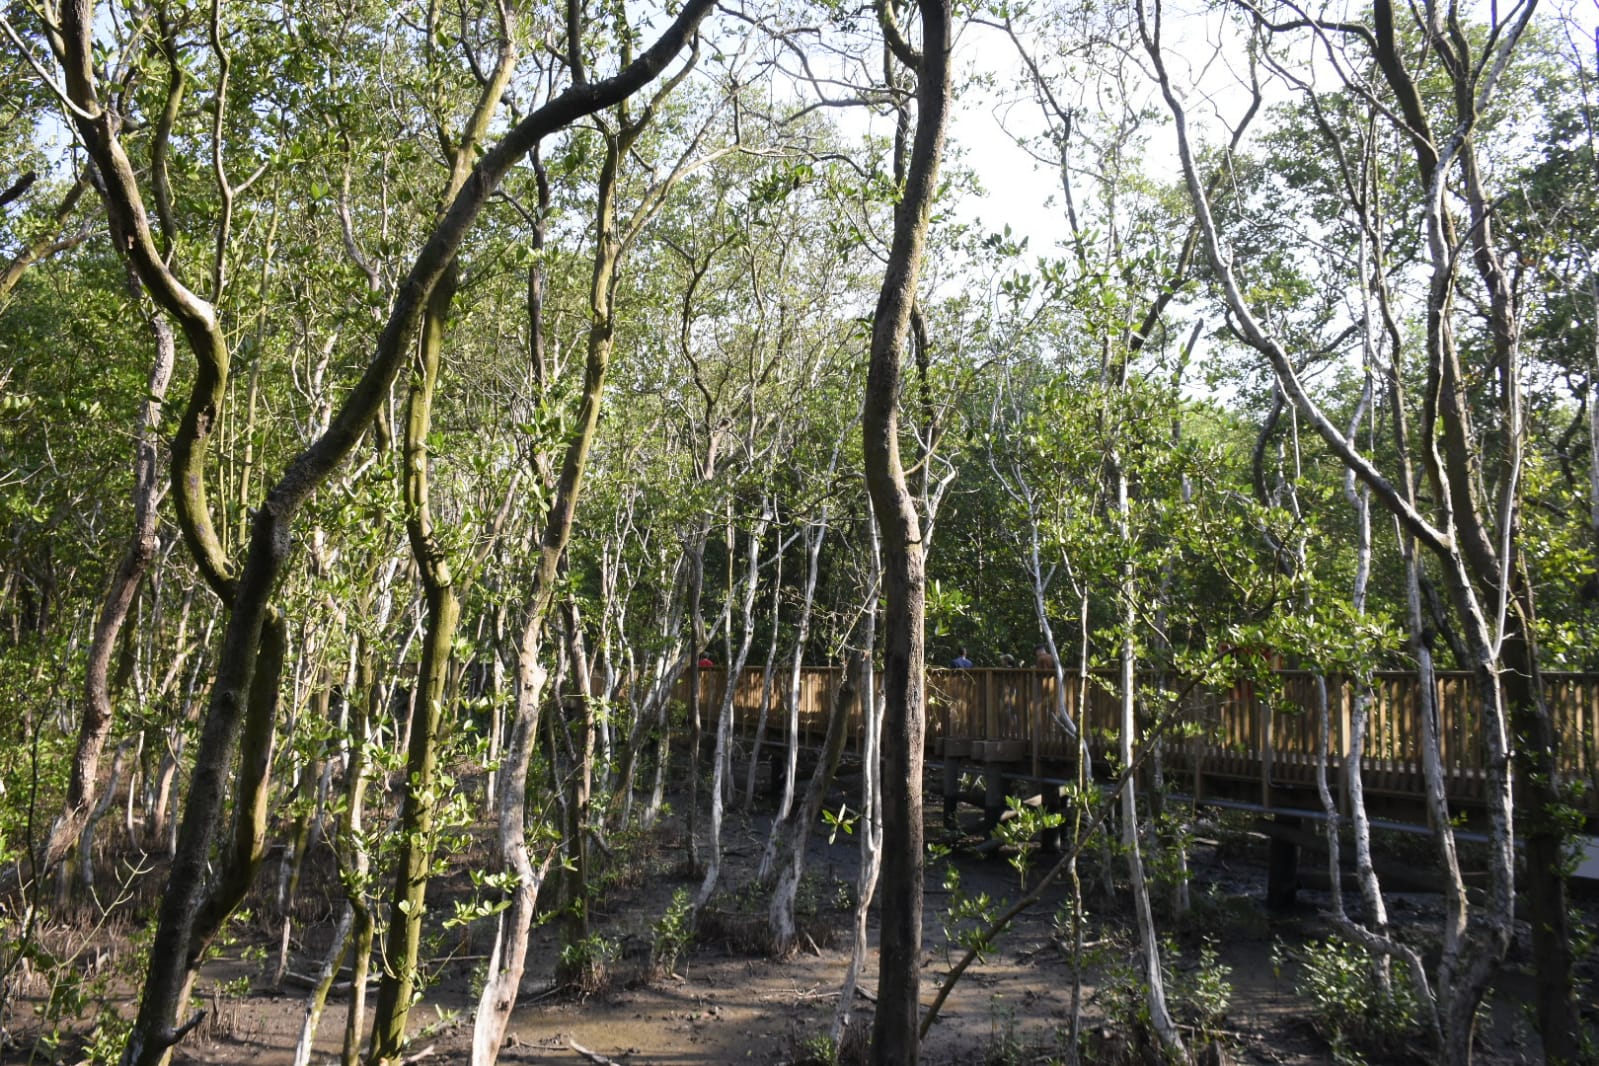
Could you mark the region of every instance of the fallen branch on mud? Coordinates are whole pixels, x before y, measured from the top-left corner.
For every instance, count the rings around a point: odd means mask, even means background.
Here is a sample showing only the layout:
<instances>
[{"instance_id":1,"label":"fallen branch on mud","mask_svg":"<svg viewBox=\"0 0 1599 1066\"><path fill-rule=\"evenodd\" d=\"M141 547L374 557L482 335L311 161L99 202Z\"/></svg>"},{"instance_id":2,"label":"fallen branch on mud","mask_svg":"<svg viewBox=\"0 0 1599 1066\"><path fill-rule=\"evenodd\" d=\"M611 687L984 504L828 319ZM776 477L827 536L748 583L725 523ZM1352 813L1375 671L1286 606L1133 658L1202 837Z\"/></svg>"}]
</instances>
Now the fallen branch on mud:
<instances>
[{"instance_id":1,"label":"fallen branch on mud","mask_svg":"<svg viewBox=\"0 0 1599 1066\"><path fill-rule=\"evenodd\" d=\"M568 1037L567 1045L575 1053L598 1066L624 1066L621 1063L604 1055L586 1048Z\"/></svg>"}]
</instances>

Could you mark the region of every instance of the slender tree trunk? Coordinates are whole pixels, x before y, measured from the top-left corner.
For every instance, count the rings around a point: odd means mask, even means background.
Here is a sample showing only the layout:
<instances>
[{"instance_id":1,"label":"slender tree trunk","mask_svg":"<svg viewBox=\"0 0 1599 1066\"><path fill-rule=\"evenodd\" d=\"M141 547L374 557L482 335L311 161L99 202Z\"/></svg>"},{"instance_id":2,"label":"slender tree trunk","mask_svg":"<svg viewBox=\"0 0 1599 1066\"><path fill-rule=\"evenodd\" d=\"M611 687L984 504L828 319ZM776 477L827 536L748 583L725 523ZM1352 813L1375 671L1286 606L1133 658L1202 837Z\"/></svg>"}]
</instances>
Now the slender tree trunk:
<instances>
[{"instance_id":1,"label":"slender tree trunk","mask_svg":"<svg viewBox=\"0 0 1599 1066\"><path fill-rule=\"evenodd\" d=\"M94 865L93 842L97 826L115 798L126 764L128 741L124 739L116 748L105 790L84 820L77 845L78 857L78 875L77 882L86 899L92 891L94 883ZM61 885L64 894L67 881L63 877Z\"/></svg>"},{"instance_id":2,"label":"slender tree trunk","mask_svg":"<svg viewBox=\"0 0 1599 1066\"><path fill-rule=\"evenodd\" d=\"M789 822L797 789L798 753L800 743L799 720L803 656L808 642L818 576L820 553L827 529L828 509L824 503L818 517L808 526L805 536L807 559L806 582L796 629L795 644L789 669L785 763L783 791L771 825L756 876L757 883L768 883L775 873L777 859Z\"/></svg>"},{"instance_id":3,"label":"slender tree trunk","mask_svg":"<svg viewBox=\"0 0 1599 1066\"><path fill-rule=\"evenodd\" d=\"M686 858L690 878L699 874L701 865L698 825L700 766L703 745L702 728L702 690L705 676L699 662L706 654L706 633L702 610L705 546L708 533L703 527L694 531L691 542L686 549L689 576L688 605L691 640L691 658L688 706L689 736L687 767L687 790L685 817Z\"/></svg>"},{"instance_id":4,"label":"slender tree trunk","mask_svg":"<svg viewBox=\"0 0 1599 1066\"><path fill-rule=\"evenodd\" d=\"M595 744L594 715L589 666L584 655L576 607L569 599L563 606L563 627L567 660L579 699L578 742L572 752L572 764L567 773L565 861L563 871L565 910L561 940L563 948L581 945L589 937L589 807ZM567 970L566 959L584 954L568 955L564 950L557 971L557 981L563 983L581 982L587 975Z\"/></svg>"},{"instance_id":5,"label":"slender tree trunk","mask_svg":"<svg viewBox=\"0 0 1599 1066\"><path fill-rule=\"evenodd\" d=\"M1595 556L1599 559L1599 328L1595 328L1592 358L1589 370L1589 383L1587 401L1589 421L1589 522ZM1590 313L1594 322L1599 323L1599 267L1590 274L1589 283Z\"/></svg>"},{"instance_id":6,"label":"slender tree trunk","mask_svg":"<svg viewBox=\"0 0 1599 1066\"><path fill-rule=\"evenodd\" d=\"M748 556L741 608L744 621L742 636L737 652L728 662L718 718L715 744L710 836L710 856L705 875L694 904L696 910L704 906L714 891L719 876L722 856L722 828L724 809L723 788L729 776L725 761L729 753L735 696L753 640L756 622L754 603L758 586L761 544L772 515L769 503L750 531L748 538ZM733 589L728 589L730 602Z\"/></svg>"},{"instance_id":7,"label":"slender tree trunk","mask_svg":"<svg viewBox=\"0 0 1599 1066\"><path fill-rule=\"evenodd\" d=\"M868 915L880 875L882 843L881 734L881 704L877 697L873 660L876 637L876 611L868 607L863 624L861 674L859 697L862 707L862 796L858 823L860 861L852 926L851 951L832 1028L833 1047L842 1048L851 1026L855 993L868 948ZM870 604L875 601L880 584L880 569L877 536L873 527L871 548Z\"/></svg>"},{"instance_id":8,"label":"slender tree trunk","mask_svg":"<svg viewBox=\"0 0 1599 1066\"><path fill-rule=\"evenodd\" d=\"M819 818L848 734L849 713L855 698L864 653L856 652L851 656L831 707L822 751L803 798L795 813L793 826L786 838L785 854L781 858L779 875L768 908L768 933L770 950L778 957L785 957L792 951L798 936L795 918L796 897L805 870L805 855L811 831Z\"/></svg>"},{"instance_id":9,"label":"slender tree trunk","mask_svg":"<svg viewBox=\"0 0 1599 1066\"><path fill-rule=\"evenodd\" d=\"M761 694L757 723L752 743L749 763L747 771L744 804L746 808L753 808L762 747L764 746L773 694L774 671L779 641L781 605L782 596L773 596L771 635L766 658L762 673ZM776 556L775 588L782 588L782 566L783 552L780 548Z\"/></svg>"},{"instance_id":10,"label":"slender tree trunk","mask_svg":"<svg viewBox=\"0 0 1599 1066\"><path fill-rule=\"evenodd\" d=\"M1150 1024L1165 1053L1181 1061L1187 1057L1183 1040L1167 1008L1160 956L1160 949L1140 847L1136 789L1131 782L1121 790L1122 842L1128 862ZM1131 538L1128 480L1119 457L1113 454L1119 535L1128 558L1122 564L1120 599L1121 603L1120 698L1119 758L1121 767L1133 767L1134 739L1137 735L1136 706L1136 666L1133 635L1137 620Z\"/></svg>"},{"instance_id":11,"label":"slender tree trunk","mask_svg":"<svg viewBox=\"0 0 1599 1066\"><path fill-rule=\"evenodd\" d=\"M391 899L383 976L377 996L370 1057L375 1066L396 1062L403 1052L409 1011L416 996L421 935L437 807L434 783L440 745L448 718L446 686L461 606L451 564L435 536L430 494L428 443L449 311L457 287L453 268L435 287L424 318L410 394L404 447L406 523L413 556L422 581L426 615L426 631L416 683L416 701L411 723L394 890Z\"/></svg>"},{"instance_id":12,"label":"slender tree trunk","mask_svg":"<svg viewBox=\"0 0 1599 1066\"><path fill-rule=\"evenodd\" d=\"M79 837L95 800L99 762L113 719L110 685L110 670L113 654L140 584L155 555L159 541L157 526L160 473L158 461L158 435L162 409L175 364L175 339L169 322L158 311L147 319L156 347L134 442L133 530L128 549L115 571L102 604L90 646L84 684L84 710L63 808L49 830L34 876L42 876L63 859L67 850ZM130 282L136 300L142 294L130 270Z\"/></svg>"},{"instance_id":13,"label":"slender tree trunk","mask_svg":"<svg viewBox=\"0 0 1599 1066\"><path fill-rule=\"evenodd\" d=\"M501 871L512 878L504 893L508 905L500 912L486 980L474 1020L472 1066L489 1066L497 1060L521 980L533 915L547 862L535 867L527 841L527 777L537 733L539 704L546 674L539 662L539 644L536 636L531 642L525 639L519 653L515 711L511 721L499 783L498 812L498 843Z\"/></svg>"},{"instance_id":14,"label":"slender tree trunk","mask_svg":"<svg viewBox=\"0 0 1599 1066\"><path fill-rule=\"evenodd\" d=\"M863 408L863 445L867 485L882 536L886 601L883 658L884 700L884 880L904 894L897 907L883 909L881 928L878 1002L873 1031L873 1061L886 1066L912 1066L919 1061L919 1007L923 869L922 773L925 705L925 572L920 524L900 458L898 405L905 343L937 181L951 99L949 61L953 16L948 0L920 0L922 53L912 54L893 26L893 11L885 4L878 9L892 51L915 68L917 113L915 133L873 325L870 364Z\"/></svg>"},{"instance_id":15,"label":"slender tree trunk","mask_svg":"<svg viewBox=\"0 0 1599 1066\"><path fill-rule=\"evenodd\" d=\"M236 583L225 576L214 534L191 524L204 510L202 472L192 462L202 437L186 429L179 432L189 457L174 454L180 517L197 563L233 606L200 739L177 849L163 898L139 1009L123 1058L126 1063L155 1066L196 1022L178 1023L192 973L213 929L238 901L228 893L214 895L201 922L206 875L241 726L261 674L277 684L271 628L282 629L269 601L287 562L293 518L311 494L343 463L377 413L406 358L425 304L478 216L509 169L543 137L628 96L657 77L680 50L712 6L712 0L689 0L654 43L610 78L569 88L529 114L477 159L472 174L424 244L398 293L362 377L350 390L326 433L295 456L254 514L246 558ZM214 308L183 286L167 268L150 230L133 168L117 133L117 118L102 106L95 75L93 6L86 2L63 5L58 44L63 86L74 105L73 120L104 181L113 233L151 295L182 327L201 365L187 419L213 419L221 402L205 402L205 390L226 380L227 346ZM237 802L252 805L254 781L265 782L252 753L242 763Z\"/></svg>"},{"instance_id":16,"label":"slender tree trunk","mask_svg":"<svg viewBox=\"0 0 1599 1066\"><path fill-rule=\"evenodd\" d=\"M327 951L315 977L313 987L306 1000L300 1034L297 1040L293 1060L293 1066L309 1066L315 1037L328 996L338 972L348 954L353 939L355 915L354 909L347 900L341 910Z\"/></svg>"},{"instance_id":17,"label":"slender tree trunk","mask_svg":"<svg viewBox=\"0 0 1599 1066\"><path fill-rule=\"evenodd\" d=\"M540 663L546 626L557 590L560 564L570 539L588 458L597 430L614 338L614 302L616 274L623 246L616 229L615 200L618 172L630 148L650 120L648 113L605 137L606 153L600 178L597 217L598 236L590 292L590 316L582 398L565 451L541 538L518 658L516 709L502 769L498 830L500 868L514 879L505 892L507 906L500 912L493 952L474 1020L472 1066L489 1066L498 1059L522 977L538 893L553 853L535 867L527 842L528 772L538 727L538 707L547 675ZM532 329L542 332L542 322L535 319Z\"/></svg>"}]
</instances>

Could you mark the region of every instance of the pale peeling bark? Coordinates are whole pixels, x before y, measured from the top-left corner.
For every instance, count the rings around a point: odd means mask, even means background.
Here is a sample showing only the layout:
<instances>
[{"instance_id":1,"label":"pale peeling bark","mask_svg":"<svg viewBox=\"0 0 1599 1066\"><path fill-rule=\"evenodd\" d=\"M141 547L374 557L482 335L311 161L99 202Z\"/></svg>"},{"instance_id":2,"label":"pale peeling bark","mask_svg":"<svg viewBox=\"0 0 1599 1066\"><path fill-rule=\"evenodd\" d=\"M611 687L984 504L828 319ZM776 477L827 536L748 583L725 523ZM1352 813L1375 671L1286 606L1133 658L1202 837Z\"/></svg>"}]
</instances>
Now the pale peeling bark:
<instances>
[{"instance_id":1,"label":"pale peeling bark","mask_svg":"<svg viewBox=\"0 0 1599 1066\"><path fill-rule=\"evenodd\" d=\"M710 854L704 878L694 903L696 909L704 906L714 891L719 877L722 857L722 831L724 811L724 786L728 776L725 762L729 753L735 696L754 636L756 621L754 608L761 558L761 544L774 513L768 502L748 534L747 565L740 608L744 623L738 651L727 667L718 717L715 742L710 835Z\"/></svg>"},{"instance_id":2,"label":"pale peeling bark","mask_svg":"<svg viewBox=\"0 0 1599 1066\"><path fill-rule=\"evenodd\" d=\"M865 653L854 652L834 695L821 754L802 801L796 810L768 910L768 928L769 948L775 956L782 957L792 952L798 936L795 918L796 896L805 871L805 854L813 827L819 818L848 734L849 712L854 701Z\"/></svg>"},{"instance_id":3,"label":"pale peeling bark","mask_svg":"<svg viewBox=\"0 0 1599 1066\"><path fill-rule=\"evenodd\" d=\"M1203 233L1204 249L1243 337L1268 360L1285 394L1337 456L1399 521L1405 544L1423 544L1437 560L1459 619L1479 693L1481 732L1486 752L1490 883L1476 937L1458 878L1431 692L1424 686L1423 764L1436 833L1453 884L1436 987L1444 1059L1469 1063L1476 1008L1511 943L1515 868L1513 846L1507 701L1501 673L1526 677L1525 690L1510 697L1527 726L1547 723L1530 639L1531 599L1512 534L1516 512L1519 439L1507 447L1495 518L1505 549L1501 558L1482 516L1464 377L1453 335L1453 298L1460 245L1446 203L1445 179L1458 162L1471 185L1470 131L1533 10L1520 8L1495 42L1495 54L1470 76L1459 126L1442 142L1434 140L1419 96L1395 50L1391 6L1384 0L1375 4L1375 33L1368 35L1379 67L1397 96L1419 162L1430 263L1426 347L1428 377L1423 432L1430 445L1423 450L1434 518L1422 515L1407 466L1402 482L1386 479L1310 398L1279 340L1262 326L1245 301L1230 260L1223 254L1206 193L1200 186L1182 107L1167 77L1160 41L1159 6L1152 24L1139 0L1140 29L1175 126L1186 184ZM1503 372L1507 439L1518 438L1520 416L1514 323L1492 264L1480 264L1493 302L1495 340ZM1562 961L1557 950L1539 960L1541 1020L1570 1005L1570 986L1544 994L1544 974L1558 970ZM1431 648L1420 638L1419 565L1408 555L1416 609L1413 626L1415 653L1425 676L1431 669ZM1542 881L1533 905L1540 910L1564 888L1557 866L1546 863L1532 875ZM1560 924L1535 921L1535 940L1563 941ZM1403 409L1395 403L1396 437L1404 449ZM1552 758L1552 746L1531 756Z\"/></svg>"},{"instance_id":4,"label":"pale peeling bark","mask_svg":"<svg viewBox=\"0 0 1599 1066\"><path fill-rule=\"evenodd\" d=\"M1599 329L1595 329L1594 351L1589 371L1588 401L1590 462L1589 475L1589 521L1594 543L1594 551L1599 555ZM1589 278L1589 293L1594 320L1599 323L1599 269Z\"/></svg>"},{"instance_id":5,"label":"pale peeling bark","mask_svg":"<svg viewBox=\"0 0 1599 1066\"><path fill-rule=\"evenodd\" d=\"M745 809L753 807L761 753L765 741L772 700L781 610L781 597L773 596L772 625L767 655L762 673L761 696L757 722L747 770L744 801ZM780 548L776 554L776 572L774 578L775 587L782 587L782 566L783 552Z\"/></svg>"},{"instance_id":6,"label":"pale peeling bark","mask_svg":"<svg viewBox=\"0 0 1599 1066\"><path fill-rule=\"evenodd\" d=\"M692 533L685 552L688 562L688 607L691 638L689 674L688 715L689 719L687 793L685 800L685 841L687 866L690 876L697 875L701 868L698 834L700 765L703 745L702 728L702 703L703 675L699 660L708 653L706 629L702 609L704 578L704 555L709 529L704 524Z\"/></svg>"},{"instance_id":7,"label":"pale peeling bark","mask_svg":"<svg viewBox=\"0 0 1599 1066\"><path fill-rule=\"evenodd\" d=\"M355 915L354 908L346 900L335 927L329 947L314 979L313 987L306 1000L302 1022L293 1057L293 1066L309 1066L316 1032L337 972L347 956L353 939Z\"/></svg>"},{"instance_id":8,"label":"pale peeling bark","mask_svg":"<svg viewBox=\"0 0 1599 1066\"><path fill-rule=\"evenodd\" d=\"M588 459L597 431L614 339L617 272L623 251L654 208L645 208L625 235L617 230L615 207L618 174L627 154L653 117L654 102L635 121L624 118L620 130L607 133L596 211L598 234L590 286L589 324L582 396L567 444L540 540L519 652L516 709L501 771L498 836L500 870L512 879L506 886L490 965L474 1019L472 1066L487 1066L498 1059L522 978L538 893L554 853L535 866L527 841L527 775L538 730L538 708L547 674L540 663L546 630L559 585L559 567L570 539ZM693 64L693 57L656 93L655 104L681 81Z\"/></svg>"},{"instance_id":9,"label":"pale peeling bark","mask_svg":"<svg viewBox=\"0 0 1599 1066\"><path fill-rule=\"evenodd\" d=\"M489 962L488 975L473 1019L472 1066L489 1066L496 1061L516 999L524 966L532 920L548 859L536 867L527 842L526 796L528 771L537 734L539 706L546 674L539 662L537 639L530 645L525 641L519 654L515 712L512 719L499 783L497 835L501 872L511 878L501 901L507 904L498 917L494 945Z\"/></svg>"},{"instance_id":10,"label":"pale peeling bark","mask_svg":"<svg viewBox=\"0 0 1599 1066\"><path fill-rule=\"evenodd\" d=\"M868 915L880 875L882 842L881 733L881 703L877 697L873 657L869 654L862 660L859 696L862 707L862 791L857 830L861 860L857 881L850 954L831 1031L834 1047L842 1048L852 1023L855 993L868 949ZM880 558L875 527L871 539L871 595L874 600L880 585ZM876 612L868 610L864 619L861 646L868 649L876 647Z\"/></svg>"},{"instance_id":11,"label":"pale peeling bark","mask_svg":"<svg viewBox=\"0 0 1599 1066\"><path fill-rule=\"evenodd\" d=\"M1136 789L1126 786L1120 795L1122 845L1126 852L1133 897L1134 915L1138 933L1142 973L1150 1024L1165 1053L1181 1061L1187 1057L1184 1042L1167 1007L1160 957L1160 947L1141 853ZM1134 766L1134 739L1137 734L1136 705L1136 661L1132 634L1137 623L1133 568L1130 560L1123 564L1120 593L1123 636L1120 654L1120 700L1119 757L1122 768ZM1127 475L1114 451L1111 458L1114 469L1119 534L1125 549L1131 539Z\"/></svg>"},{"instance_id":12,"label":"pale peeling bark","mask_svg":"<svg viewBox=\"0 0 1599 1066\"><path fill-rule=\"evenodd\" d=\"M782 795L771 825L756 876L757 883L767 883L775 873L778 855L788 828L796 791L799 742L799 708L801 693L801 672L804 650L808 642L818 576L820 552L827 528L828 510L825 501L817 518L807 526L804 538L807 556L806 580L798 621L794 647L789 667L784 785Z\"/></svg>"},{"instance_id":13,"label":"pale peeling bark","mask_svg":"<svg viewBox=\"0 0 1599 1066\"><path fill-rule=\"evenodd\" d=\"M667 723L663 711L670 692L686 667L686 657L680 644L680 616L686 572L679 559L670 583L662 582L667 588L658 612L659 624L656 631L665 637L653 657L650 669L635 672L649 681L638 686L643 692L641 697L631 698L633 718L623 750L611 807L608 816L613 825L625 825L631 817L634 787L639 756L652 726L664 729ZM666 758L667 747L656 739L661 761Z\"/></svg>"},{"instance_id":14,"label":"pale peeling bark","mask_svg":"<svg viewBox=\"0 0 1599 1066\"><path fill-rule=\"evenodd\" d=\"M1364 754L1368 717L1373 695L1370 671L1362 669L1352 681L1353 691L1343 763L1344 782L1348 793L1355 858L1356 876L1369 927L1382 938L1387 936L1388 917L1372 858L1370 822L1365 806L1362 758ZM1351 605L1357 617L1365 616L1372 562L1372 535L1369 491L1357 484L1352 472L1345 471L1344 494L1356 517L1356 571L1351 592ZM1350 423L1349 438L1357 440L1360 425L1373 405L1374 384L1370 368L1375 354L1375 313L1371 307L1369 290L1362 288L1366 372L1360 401ZM1366 262L1366 235L1362 232L1362 262Z\"/></svg>"}]
</instances>

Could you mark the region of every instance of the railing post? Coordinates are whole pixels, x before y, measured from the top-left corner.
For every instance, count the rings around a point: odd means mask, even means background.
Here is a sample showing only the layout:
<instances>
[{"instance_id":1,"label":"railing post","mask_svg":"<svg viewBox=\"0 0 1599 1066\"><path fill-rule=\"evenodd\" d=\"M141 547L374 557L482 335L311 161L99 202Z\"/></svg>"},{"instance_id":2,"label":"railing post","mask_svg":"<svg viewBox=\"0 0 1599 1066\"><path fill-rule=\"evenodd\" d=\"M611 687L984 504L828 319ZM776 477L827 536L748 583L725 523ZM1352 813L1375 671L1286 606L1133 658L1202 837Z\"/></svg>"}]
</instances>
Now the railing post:
<instances>
[{"instance_id":1,"label":"railing post","mask_svg":"<svg viewBox=\"0 0 1599 1066\"><path fill-rule=\"evenodd\" d=\"M1041 763L1040 746L1045 718L1044 705L1041 700L1033 709L1029 724L1029 745L1031 757L1031 774L1036 781L1041 775Z\"/></svg>"},{"instance_id":2,"label":"railing post","mask_svg":"<svg viewBox=\"0 0 1599 1066\"><path fill-rule=\"evenodd\" d=\"M994 672L989 669L986 680L984 705L982 709L983 713L983 740L994 739L997 732L998 708L997 688Z\"/></svg>"},{"instance_id":3,"label":"railing post","mask_svg":"<svg viewBox=\"0 0 1599 1066\"><path fill-rule=\"evenodd\" d=\"M1268 811L1273 807L1271 791L1274 751L1273 722L1270 707L1266 702L1261 700L1255 687L1250 685L1250 698L1254 703L1259 725L1261 772L1262 807Z\"/></svg>"},{"instance_id":4,"label":"railing post","mask_svg":"<svg viewBox=\"0 0 1599 1066\"><path fill-rule=\"evenodd\" d=\"M1349 784L1351 771L1349 761L1352 744L1351 739L1351 721L1353 692L1351 679L1346 675L1339 678L1339 726L1338 749L1340 761L1339 796L1339 809L1343 816L1349 817L1351 813Z\"/></svg>"}]
</instances>

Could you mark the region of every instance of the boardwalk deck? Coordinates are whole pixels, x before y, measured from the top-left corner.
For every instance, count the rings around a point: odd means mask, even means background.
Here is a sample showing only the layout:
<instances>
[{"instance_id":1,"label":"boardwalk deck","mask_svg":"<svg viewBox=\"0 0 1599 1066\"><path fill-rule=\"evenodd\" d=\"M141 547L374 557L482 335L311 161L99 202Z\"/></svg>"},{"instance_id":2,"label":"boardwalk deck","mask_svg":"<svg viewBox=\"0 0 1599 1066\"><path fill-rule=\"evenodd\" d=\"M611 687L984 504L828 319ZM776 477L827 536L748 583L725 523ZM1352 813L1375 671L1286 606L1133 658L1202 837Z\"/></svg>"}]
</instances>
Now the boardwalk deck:
<instances>
[{"instance_id":1,"label":"boardwalk deck","mask_svg":"<svg viewBox=\"0 0 1599 1066\"><path fill-rule=\"evenodd\" d=\"M1221 690L1194 687L1174 715L1183 728L1165 734L1163 756L1166 776L1194 798L1270 809L1314 807L1322 686L1327 704L1329 784L1347 805L1341 770L1348 755L1355 686L1348 680L1283 669L1264 679ZM1076 744L1055 715L1057 696L1054 677L1032 670L996 669L946 670L928 670L928 756L1000 767L1007 775L1040 778L1065 775L1075 761ZM1399 821L1425 823L1424 784L1420 760L1419 685L1414 673L1384 672L1374 675L1362 778L1371 814ZM1559 762L1565 778L1589 784L1580 802L1592 832L1599 823L1599 674L1549 673L1544 677L1560 738ZM1436 679L1442 753L1451 807L1470 819L1484 807L1487 776L1471 675L1445 672ZM1072 720L1086 725L1090 754L1101 778L1115 752L1119 707L1111 675L1066 678L1064 706ZM839 670L811 667L801 672L800 729L803 744L820 744ZM761 671L750 668L735 679L735 733L752 739L760 711ZM767 726L767 743L782 743L786 716L781 680ZM723 670L701 671L706 706L719 706L725 678ZM1141 732L1154 720L1154 697L1141 700ZM853 707L849 746L859 746L861 723L859 706Z\"/></svg>"}]
</instances>

